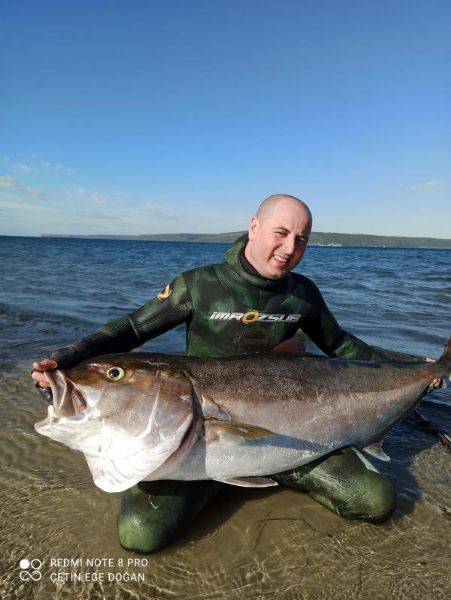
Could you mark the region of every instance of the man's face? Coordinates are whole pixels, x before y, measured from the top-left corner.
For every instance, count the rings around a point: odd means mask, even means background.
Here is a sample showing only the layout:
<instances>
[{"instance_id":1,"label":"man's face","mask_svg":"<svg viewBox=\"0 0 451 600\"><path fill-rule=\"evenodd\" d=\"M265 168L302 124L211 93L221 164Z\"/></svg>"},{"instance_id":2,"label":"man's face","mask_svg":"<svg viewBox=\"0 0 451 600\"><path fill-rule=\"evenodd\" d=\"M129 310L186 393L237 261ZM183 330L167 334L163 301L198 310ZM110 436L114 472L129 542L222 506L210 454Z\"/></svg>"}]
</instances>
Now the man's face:
<instances>
[{"instance_id":1,"label":"man's face","mask_svg":"<svg viewBox=\"0 0 451 600\"><path fill-rule=\"evenodd\" d=\"M291 202L279 202L260 219L253 217L249 229L249 241L246 247L245 254L249 261L263 277L270 279L279 279L283 277L298 264L304 255L311 229L311 219L309 213L301 205Z\"/></svg>"}]
</instances>

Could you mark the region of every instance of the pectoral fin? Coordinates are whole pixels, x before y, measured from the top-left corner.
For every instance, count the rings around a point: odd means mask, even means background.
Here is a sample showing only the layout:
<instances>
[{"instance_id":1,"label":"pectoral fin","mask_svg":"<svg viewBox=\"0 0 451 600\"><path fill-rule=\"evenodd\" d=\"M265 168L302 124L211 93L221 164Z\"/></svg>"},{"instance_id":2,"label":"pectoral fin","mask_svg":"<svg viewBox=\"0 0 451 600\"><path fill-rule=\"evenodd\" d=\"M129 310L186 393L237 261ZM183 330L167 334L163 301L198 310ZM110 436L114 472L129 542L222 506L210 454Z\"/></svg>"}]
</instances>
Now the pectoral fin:
<instances>
[{"instance_id":1,"label":"pectoral fin","mask_svg":"<svg viewBox=\"0 0 451 600\"><path fill-rule=\"evenodd\" d=\"M383 450L380 443L375 443L377 444L372 444L362 449L363 452L381 461L387 462L390 461L390 458Z\"/></svg>"},{"instance_id":2,"label":"pectoral fin","mask_svg":"<svg viewBox=\"0 0 451 600\"><path fill-rule=\"evenodd\" d=\"M207 439L212 440L224 436L235 442L240 443L272 437L277 434L265 428L246 424L223 421L215 419L209 419L205 421L206 430L208 430Z\"/></svg>"},{"instance_id":3,"label":"pectoral fin","mask_svg":"<svg viewBox=\"0 0 451 600\"><path fill-rule=\"evenodd\" d=\"M276 486L279 484L277 482L269 478L256 476L254 477L225 478L217 478L214 480L231 485L253 488L268 487Z\"/></svg>"},{"instance_id":4,"label":"pectoral fin","mask_svg":"<svg viewBox=\"0 0 451 600\"><path fill-rule=\"evenodd\" d=\"M364 456L362 452L355 447L353 446L352 448L358 457L365 466L368 469L377 473L379 473L379 470Z\"/></svg>"}]
</instances>

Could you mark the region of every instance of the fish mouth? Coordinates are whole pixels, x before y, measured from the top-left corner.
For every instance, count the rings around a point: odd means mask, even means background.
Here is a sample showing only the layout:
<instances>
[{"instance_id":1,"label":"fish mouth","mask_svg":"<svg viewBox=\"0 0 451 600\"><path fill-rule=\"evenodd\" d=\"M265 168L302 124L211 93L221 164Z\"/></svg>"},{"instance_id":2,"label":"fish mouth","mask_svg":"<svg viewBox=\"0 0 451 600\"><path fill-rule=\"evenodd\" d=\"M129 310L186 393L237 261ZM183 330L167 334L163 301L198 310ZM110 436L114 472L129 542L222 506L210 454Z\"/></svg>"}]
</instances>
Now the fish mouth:
<instances>
[{"instance_id":1,"label":"fish mouth","mask_svg":"<svg viewBox=\"0 0 451 600\"><path fill-rule=\"evenodd\" d=\"M81 413L87 408L87 404L81 392L77 387L75 383L71 381L65 372L61 370L45 371L50 383L54 417L75 417Z\"/></svg>"}]
</instances>

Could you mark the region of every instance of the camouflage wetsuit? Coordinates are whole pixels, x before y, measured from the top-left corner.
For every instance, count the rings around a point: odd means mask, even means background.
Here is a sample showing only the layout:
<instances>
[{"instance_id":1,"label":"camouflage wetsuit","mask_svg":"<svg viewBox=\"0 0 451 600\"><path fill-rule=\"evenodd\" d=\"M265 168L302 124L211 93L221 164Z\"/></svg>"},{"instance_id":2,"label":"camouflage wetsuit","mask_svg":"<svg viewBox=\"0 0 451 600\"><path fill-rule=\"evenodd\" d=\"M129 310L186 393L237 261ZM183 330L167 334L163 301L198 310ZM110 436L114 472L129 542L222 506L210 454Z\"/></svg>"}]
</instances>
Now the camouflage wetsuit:
<instances>
[{"instance_id":1,"label":"camouflage wetsuit","mask_svg":"<svg viewBox=\"0 0 451 600\"><path fill-rule=\"evenodd\" d=\"M301 329L329 356L349 359L372 360L408 359L412 357L369 346L341 328L327 307L316 285L304 275L289 273L281 280L262 279L243 256L246 239L244 235L226 253L224 262L191 270L179 275L153 299L130 315L116 319L92 334L52 355L61 367L69 367L87 358L107 353L128 351L182 323L186 324L187 354L208 357L218 357L272 349ZM386 476L367 469L353 451L346 448L293 471L273 476L280 482L306 491L319 502L343 516L377 522L388 518L395 508L395 492ZM159 481L141 483L124 493L118 518L119 536L124 547L143 552L153 552L167 545L223 485L212 481L188 482Z\"/></svg>"}]
</instances>

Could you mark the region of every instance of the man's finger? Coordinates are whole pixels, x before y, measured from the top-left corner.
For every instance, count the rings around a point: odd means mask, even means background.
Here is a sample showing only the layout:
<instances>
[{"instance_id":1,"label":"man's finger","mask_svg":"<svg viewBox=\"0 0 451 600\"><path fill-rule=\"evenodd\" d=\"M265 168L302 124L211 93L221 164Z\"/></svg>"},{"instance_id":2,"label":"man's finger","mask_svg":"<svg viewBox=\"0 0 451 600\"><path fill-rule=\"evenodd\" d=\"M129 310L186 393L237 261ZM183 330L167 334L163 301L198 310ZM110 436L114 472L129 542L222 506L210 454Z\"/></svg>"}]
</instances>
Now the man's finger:
<instances>
[{"instance_id":1,"label":"man's finger","mask_svg":"<svg viewBox=\"0 0 451 600\"><path fill-rule=\"evenodd\" d=\"M446 383L442 377L440 377L434 379L429 386L428 391L432 391L436 388L440 387L441 388L446 388Z\"/></svg>"},{"instance_id":2,"label":"man's finger","mask_svg":"<svg viewBox=\"0 0 451 600\"><path fill-rule=\"evenodd\" d=\"M46 358L38 362L33 362L33 368L38 371L52 370L53 369L57 368L57 362L52 359Z\"/></svg>"},{"instance_id":3,"label":"man's finger","mask_svg":"<svg viewBox=\"0 0 451 600\"><path fill-rule=\"evenodd\" d=\"M33 371L31 374L32 379L40 383L44 383L44 385L50 385L50 382L48 378L44 372L38 371Z\"/></svg>"},{"instance_id":4,"label":"man's finger","mask_svg":"<svg viewBox=\"0 0 451 600\"><path fill-rule=\"evenodd\" d=\"M49 370L57 368L57 364L55 360L48 358L46 358L44 359L38 363L41 367L47 370Z\"/></svg>"},{"instance_id":5,"label":"man's finger","mask_svg":"<svg viewBox=\"0 0 451 600\"><path fill-rule=\"evenodd\" d=\"M50 387L50 383L45 382L41 381L37 382L37 385L42 388Z\"/></svg>"}]
</instances>

